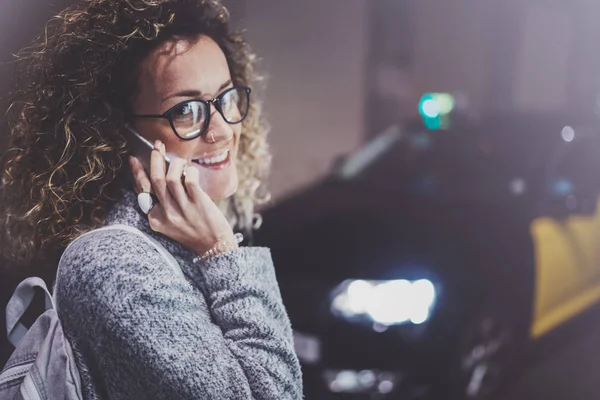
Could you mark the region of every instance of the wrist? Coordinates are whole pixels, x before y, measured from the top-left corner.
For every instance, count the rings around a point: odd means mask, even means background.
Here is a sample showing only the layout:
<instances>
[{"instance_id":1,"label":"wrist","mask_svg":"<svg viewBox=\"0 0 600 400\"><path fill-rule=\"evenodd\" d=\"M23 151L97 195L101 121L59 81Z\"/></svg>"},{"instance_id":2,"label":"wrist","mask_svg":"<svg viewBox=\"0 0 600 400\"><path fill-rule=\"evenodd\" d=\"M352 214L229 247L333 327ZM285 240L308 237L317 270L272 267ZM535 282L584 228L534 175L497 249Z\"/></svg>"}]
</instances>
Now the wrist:
<instances>
[{"instance_id":1,"label":"wrist","mask_svg":"<svg viewBox=\"0 0 600 400\"><path fill-rule=\"evenodd\" d=\"M235 241L236 237L232 230L232 232L221 235L216 235L211 238L205 238L201 241L195 241L187 247L196 255L201 255L205 253L221 242Z\"/></svg>"},{"instance_id":2,"label":"wrist","mask_svg":"<svg viewBox=\"0 0 600 400\"><path fill-rule=\"evenodd\" d=\"M193 260L194 264L195 263L206 260L221 254L233 251L239 248L239 243L243 242L243 235L240 232L226 239L217 240L212 247L206 250L202 250L196 253L197 255Z\"/></svg>"}]
</instances>

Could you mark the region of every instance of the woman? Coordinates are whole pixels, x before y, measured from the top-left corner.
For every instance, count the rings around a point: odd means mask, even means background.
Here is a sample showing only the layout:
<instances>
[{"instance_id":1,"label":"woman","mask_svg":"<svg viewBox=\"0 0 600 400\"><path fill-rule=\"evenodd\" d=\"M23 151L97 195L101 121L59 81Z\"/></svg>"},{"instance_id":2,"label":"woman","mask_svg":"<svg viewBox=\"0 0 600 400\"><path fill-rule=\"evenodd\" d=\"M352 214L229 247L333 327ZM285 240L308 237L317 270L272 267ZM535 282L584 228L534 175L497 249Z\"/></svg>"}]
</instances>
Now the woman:
<instances>
[{"instance_id":1,"label":"woman","mask_svg":"<svg viewBox=\"0 0 600 400\"><path fill-rule=\"evenodd\" d=\"M45 35L21 54L17 97L10 110L12 147L7 155L2 190L4 251L23 265L44 262L55 266L62 250L80 234L104 225L127 224L151 235L173 255L186 277L178 275L144 239L123 230L100 230L77 240L63 253L56 282L59 315L77 361L85 399L301 399L301 373L293 349L290 324L280 297L268 249L239 247L233 229L250 232L261 179L269 160L259 108L248 87L253 77L253 57L243 38L229 31L227 10L215 0L86 0L65 10L47 24ZM129 127L153 143L147 172L140 160L128 156L125 132ZM164 163L168 151L171 164Z\"/></svg>"}]
</instances>

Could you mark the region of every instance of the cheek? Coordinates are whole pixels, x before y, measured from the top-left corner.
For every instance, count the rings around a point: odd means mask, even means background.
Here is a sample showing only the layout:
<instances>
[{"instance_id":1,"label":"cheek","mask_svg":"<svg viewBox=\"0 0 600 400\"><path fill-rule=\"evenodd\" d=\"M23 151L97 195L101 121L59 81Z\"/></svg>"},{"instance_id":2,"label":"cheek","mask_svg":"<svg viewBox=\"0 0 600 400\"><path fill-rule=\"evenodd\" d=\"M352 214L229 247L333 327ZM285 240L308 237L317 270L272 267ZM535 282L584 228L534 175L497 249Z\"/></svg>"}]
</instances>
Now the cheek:
<instances>
[{"instance_id":1,"label":"cheek","mask_svg":"<svg viewBox=\"0 0 600 400\"><path fill-rule=\"evenodd\" d=\"M134 129L147 139L153 144L157 140L163 142L169 151L177 150L180 142L168 124L165 126L149 120L143 120L133 125Z\"/></svg>"},{"instance_id":2,"label":"cheek","mask_svg":"<svg viewBox=\"0 0 600 400\"><path fill-rule=\"evenodd\" d=\"M182 149L185 149L187 143L180 140L171 132L161 132L159 139L164 143L167 148L172 150L178 152Z\"/></svg>"},{"instance_id":3,"label":"cheek","mask_svg":"<svg viewBox=\"0 0 600 400\"><path fill-rule=\"evenodd\" d=\"M197 138L196 140L185 141L180 139L171 131L167 133L163 132L159 138L165 145L168 153L169 153L180 158L184 158L185 159L194 156L197 150L198 146L197 140L201 140L201 138Z\"/></svg>"}]
</instances>

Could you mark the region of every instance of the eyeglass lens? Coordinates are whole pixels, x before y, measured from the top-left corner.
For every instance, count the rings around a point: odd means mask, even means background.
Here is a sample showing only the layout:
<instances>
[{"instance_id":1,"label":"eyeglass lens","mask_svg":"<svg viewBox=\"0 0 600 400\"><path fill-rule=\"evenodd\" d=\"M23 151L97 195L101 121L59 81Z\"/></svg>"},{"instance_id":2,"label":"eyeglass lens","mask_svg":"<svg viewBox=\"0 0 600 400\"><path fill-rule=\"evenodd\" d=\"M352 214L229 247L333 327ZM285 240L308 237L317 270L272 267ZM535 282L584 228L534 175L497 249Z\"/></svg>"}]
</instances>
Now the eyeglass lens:
<instances>
[{"instance_id":1,"label":"eyeglass lens","mask_svg":"<svg viewBox=\"0 0 600 400\"><path fill-rule=\"evenodd\" d=\"M196 137L204 133L207 126L207 121L210 114L210 109L205 102L194 100L182 104L171 111L170 115L174 128L179 136L186 139ZM231 124L235 124L241 122L245 117L248 111L249 99L249 95L244 88L232 88L219 96L216 100L215 105L219 110L226 121Z\"/></svg>"}]
</instances>

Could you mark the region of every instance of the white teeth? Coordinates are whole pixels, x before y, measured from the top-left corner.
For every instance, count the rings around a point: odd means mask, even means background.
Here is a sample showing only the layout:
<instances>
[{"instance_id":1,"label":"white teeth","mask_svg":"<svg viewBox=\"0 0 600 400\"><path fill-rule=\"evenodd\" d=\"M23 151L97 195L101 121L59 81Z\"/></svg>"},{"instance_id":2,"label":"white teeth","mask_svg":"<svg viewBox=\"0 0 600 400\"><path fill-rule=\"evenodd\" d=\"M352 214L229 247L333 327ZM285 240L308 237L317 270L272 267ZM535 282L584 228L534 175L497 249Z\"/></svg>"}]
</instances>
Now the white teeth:
<instances>
[{"instance_id":1,"label":"white teeth","mask_svg":"<svg viewBox=\"0 0 600 400\"><path fill-rule=\"evenodd\" d=\"M214 164L222 162L226 159L229 153L229 150L227 150L222 153L214 157L210 158L200 158L196 160L197 162L201 164L205 164L209 165L210 164Z\"/></svg>"}]
</instances>

